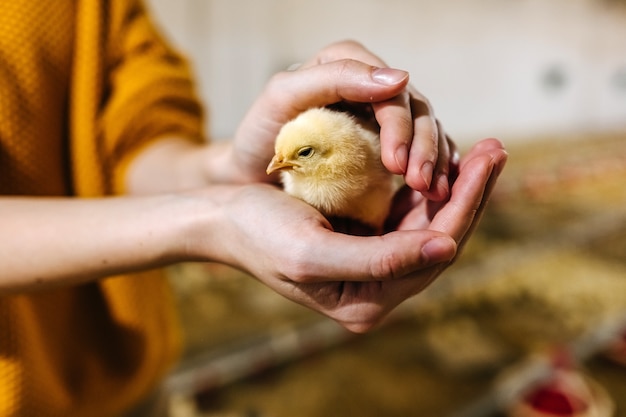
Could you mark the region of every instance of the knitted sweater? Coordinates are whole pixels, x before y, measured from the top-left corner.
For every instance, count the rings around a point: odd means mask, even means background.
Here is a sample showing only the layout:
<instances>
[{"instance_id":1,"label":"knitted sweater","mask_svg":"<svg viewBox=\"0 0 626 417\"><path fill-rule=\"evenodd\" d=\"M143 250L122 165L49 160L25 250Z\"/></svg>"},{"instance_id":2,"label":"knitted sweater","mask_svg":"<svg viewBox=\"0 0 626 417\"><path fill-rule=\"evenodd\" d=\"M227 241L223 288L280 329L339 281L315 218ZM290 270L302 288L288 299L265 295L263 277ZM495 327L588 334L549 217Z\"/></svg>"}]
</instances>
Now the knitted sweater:
<instances>
[{"instance_id":1,"label":"knitted sweater","mask_svg":"<svg viewBox=\"0 0 626 417\"><path fill-rule=\"evenodd\" d=\"M125 167L140 149L161 136L180 136L202 141L201 112L185 60L175 53L156 32L139 0L12 0L0 2L0 195L63 196L91 197L124 193ZM114 277L89 284L49 291L0 297L0 416L116 416L130 407L151 390L179 354L181 341L171 294L162 273L155 271L126 276Z\"/></svg>"}]
</instances>

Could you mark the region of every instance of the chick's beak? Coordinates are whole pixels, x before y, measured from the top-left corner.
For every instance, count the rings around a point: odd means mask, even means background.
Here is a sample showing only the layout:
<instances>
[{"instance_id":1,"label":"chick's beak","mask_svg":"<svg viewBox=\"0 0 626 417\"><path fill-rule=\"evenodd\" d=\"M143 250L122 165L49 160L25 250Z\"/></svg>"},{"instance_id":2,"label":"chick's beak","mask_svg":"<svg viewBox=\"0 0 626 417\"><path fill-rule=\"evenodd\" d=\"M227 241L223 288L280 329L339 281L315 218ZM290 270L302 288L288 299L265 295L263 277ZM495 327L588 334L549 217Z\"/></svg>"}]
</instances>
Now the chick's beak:
<instances>
[{"instance_id":1,"label":"chick's beak","mask_svg":"<svg viewBox=\"0 0 626 417\"><path fill-rule=\"evenodd\" d=\"M296 164L291 161L287 160L280 154L276 154L272 159L266 169L266 173L269 175L276 171L286 169L292 169Z\"/></svg>"}]
</instances>

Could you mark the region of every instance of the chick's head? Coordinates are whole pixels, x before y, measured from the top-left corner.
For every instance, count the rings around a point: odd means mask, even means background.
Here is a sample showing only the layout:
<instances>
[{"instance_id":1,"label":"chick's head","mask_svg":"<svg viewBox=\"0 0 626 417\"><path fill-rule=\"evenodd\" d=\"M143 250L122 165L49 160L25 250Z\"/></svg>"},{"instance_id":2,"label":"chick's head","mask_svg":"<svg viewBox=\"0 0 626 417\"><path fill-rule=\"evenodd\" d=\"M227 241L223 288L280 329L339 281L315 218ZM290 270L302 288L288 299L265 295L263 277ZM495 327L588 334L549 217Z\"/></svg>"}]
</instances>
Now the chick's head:
<instances>
[{"instance_id":1,"label":"chick's head","mask_svg":"<svg viewBox=\"0 0 626 417\"><path fill-rule=\"evenodd\" d=\"M348 114L323 108L315 108L302 113L295 119L283 126L275 141L275 154L267 168L267 174L279 171L294 177L319 181L332 181L352 175L362 168L371 153L371 146L361 137L363 128L355 122L354 118Z\"/></svg>"}]
</instances>

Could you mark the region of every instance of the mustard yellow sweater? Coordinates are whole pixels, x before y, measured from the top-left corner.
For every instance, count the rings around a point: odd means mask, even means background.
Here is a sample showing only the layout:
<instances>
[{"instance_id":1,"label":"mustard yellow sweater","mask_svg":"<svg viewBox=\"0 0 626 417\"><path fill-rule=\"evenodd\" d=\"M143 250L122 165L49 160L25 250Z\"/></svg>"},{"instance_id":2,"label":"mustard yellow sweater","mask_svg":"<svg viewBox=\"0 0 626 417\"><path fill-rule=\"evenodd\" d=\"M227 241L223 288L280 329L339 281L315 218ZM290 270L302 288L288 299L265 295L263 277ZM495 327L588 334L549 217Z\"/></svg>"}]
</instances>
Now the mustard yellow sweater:
<instances>
[{"instance_id":1,"label":"mustard yellow sweater","mask_svg":"<svg viewBox=\"0 0 626 417\"><path fill-rule=\"evenodd\" d=\"M0 195L76 196L85 197L123 193L124 167L141 147L163 135L178 135L201 141L201 109L195 97L185 61L171 50L156 33L139 0L13 0L0 2ZM125 277L115 277L91 284L47 292L0 297L0 416L112 416L124 411L151 390L179 353L181 342L170 292L160 272L152 272Z\"/></svg>"}]
</instances>

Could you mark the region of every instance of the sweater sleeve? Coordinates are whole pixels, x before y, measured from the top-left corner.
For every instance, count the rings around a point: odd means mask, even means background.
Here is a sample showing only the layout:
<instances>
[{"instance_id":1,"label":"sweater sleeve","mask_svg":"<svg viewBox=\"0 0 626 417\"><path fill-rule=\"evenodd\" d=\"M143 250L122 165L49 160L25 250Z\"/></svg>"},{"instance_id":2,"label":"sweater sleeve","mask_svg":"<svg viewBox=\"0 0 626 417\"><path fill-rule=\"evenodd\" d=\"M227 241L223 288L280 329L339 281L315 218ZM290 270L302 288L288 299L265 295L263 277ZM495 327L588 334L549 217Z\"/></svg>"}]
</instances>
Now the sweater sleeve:
<instances>
[{"instance_id":1,"label":"sweater sleeve","mask_svg":"<svg viewBox=\"0 0 626 417\"><path fill-rule=\"evenodd\" d=\"M180 137L199 142L204 141L202 106L197 96L189 65L185 58L175 51L157 31L141 1L137 0L111 1L104 62L106 78L104 84L104 97L106 101L98 126L104 147L113 193L123 193L127 165L148 143L163 137Z\"/></svg>"}]
</instances>

